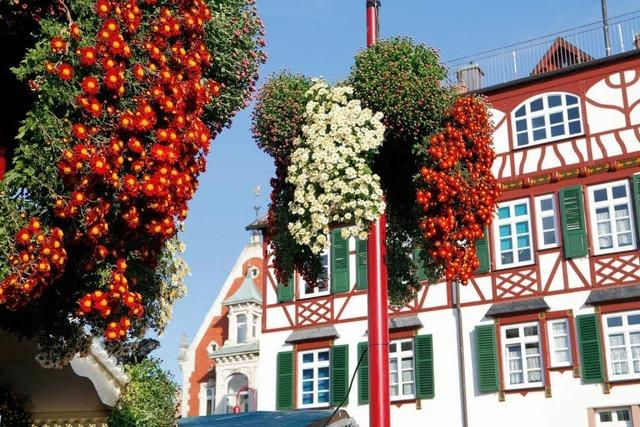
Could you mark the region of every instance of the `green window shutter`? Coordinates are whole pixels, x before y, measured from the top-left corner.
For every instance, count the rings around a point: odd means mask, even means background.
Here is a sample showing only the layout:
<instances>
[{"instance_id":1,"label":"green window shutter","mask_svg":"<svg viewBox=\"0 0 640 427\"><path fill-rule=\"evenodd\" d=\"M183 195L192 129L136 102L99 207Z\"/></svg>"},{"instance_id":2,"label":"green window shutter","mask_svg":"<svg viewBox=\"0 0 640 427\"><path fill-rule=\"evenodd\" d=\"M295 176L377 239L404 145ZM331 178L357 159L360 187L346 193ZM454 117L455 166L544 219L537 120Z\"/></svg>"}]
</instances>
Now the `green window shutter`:
<instances>
[{"instance_id":1,"label":"green window shutter","mask_svg":"<svg viewBox=\"0 0 640 427\"><path fill-rule=\"evenodd\" d=\"M604 372L601 343L598 322L595 314L589 314L576 316L576 324L581 367L581 372L584 383L600 383L604 381Z\"/></svg>"},{"instance_id":2,"label":"green window shutter","mask_svg":"<svg viewBox=\"0 0 640 427\"><path fill-rule=\"evenodd\" d=\"M635 214L636 219L637 235L640 236L640 174L636 174L631 176L631 183L634 202Z\"/></svg>"},{"instance_id":3,"label":"green window shutter","mask_svg":"<svg viewBox=\"0 0 640 427\"><path fill-rule=\"evenodd\" d=\"M294 291L295 287L294 282L294 276L292 275L289 279L287 285L280 283L278 285L277 292L278 302L283 302L292 301L294 298Z\"/></svg>"},{"instance_id":4,"label":"green window shutter","mask_svg":"<svg viewBox=\"0 0 640 427\"><path fill-rule=\"evenodd\" d=\"M495 325L481 325L475 327L476 358L478 374L478 383L480 392L484 393L495 392L499 389L497 356L496 343L496 330Z\"/></svg>"},{"instance_id":5,"label":"green window shutter","mask_svg":"<svg viewBox=\"0 0 640 427\"><path fill-rule=\"evenodd\" d=\"M369 404L369 398L368 357L368 342L359 342L358 345L358 360L360 360L361 355L364 353L358 369L358 403L362 405L363 404Z\"/></svg>"},{"instance_id":6,"label":"green window shutter","mask_svg":"<svg viewBox=\"0 0 640 427\"><path fill-rule=\"evenodd\" d=\"M277 354L276 393L276 410L293 410L294 408L293 400L294 392L294 354L291 352L281 352Z\"/></svg>"},{"instance_id":7,"label":"green window shutter","mask_svg":"<svg viewBox=\"0 0 640 427\"><path fill-rule=\"evenodd\" d=\"M357 239L356 242L356 289L360 290L367 289L368 278L367 255L367 240L363 240Z\"/></svg>"},{"instance_id":8,"label":"green window shutter","mask_svg":"<svg viewBox=\"0 0 640 427\"><path fill-rule=\"evenodd\" d=\"M490 271L490 258L488 238L489 233L487 227L485 227L483 236L475 241L475 245L477 256L479 262L479 266L475 272L477 274L486 273Z\"/></svg>"},{"instance_id":9,"label":"green window shutter","mask_svg":"<svg viewBox=\"0 0 640 427\"><path fill-rule=\"evenodd\" d=\"M348 357L348 345L336 345L331 348L331 365L330 382L331 380L330 400L332 406L339 406L345 399L345 404L348 400L348 386L349 380Z\"/></svg>"},{"instance_id":10,"label":"green window shutter","mask_svg":"<svg viewBox=\"0 0 640 427\"><path fill-rule=\"evenodd\" d=\"M349 291L349 250L348 239L342 238L340 229L332 230L331 237L331 287L332 293L341 293Z\"/></svg>"},{"instance_id":11,"label":"green window shutter","mask_svg":"<svg viewBox=\"0 0 640 427\"><path fill-rule=\"evenodd\" d=\"M588 253L588 249L584 209L582 186L576 185L577 186L566 187L560 190L559 194L560 198L560 204L561 220L563 235L563 244L565 259L585 257Z\"/></svg>"},{"instance_id":12,"label":"green window shutter","mask_svg":"<svg viewBox=\"0 0 640 427\"><path fill-rule=\"evenodd\" d=\"M423 281L427 278L424 266L424 264L420 256L421 249L415 249L413 253L413 260L417 267L417 270L416 275L419 281Z\"/></svg>"},{"instance_id":13,"label":"green window shutter","mask_svg":"<svg viewBox=\"0 0 640 427\"><path fill-rule=\"evenodd\" d=\"M415 337L416 380L416 395L418 399L423 399L434 398L435 393L434 374L433 346L432 335L420 335Z\"/></svg>"}]
</instances>

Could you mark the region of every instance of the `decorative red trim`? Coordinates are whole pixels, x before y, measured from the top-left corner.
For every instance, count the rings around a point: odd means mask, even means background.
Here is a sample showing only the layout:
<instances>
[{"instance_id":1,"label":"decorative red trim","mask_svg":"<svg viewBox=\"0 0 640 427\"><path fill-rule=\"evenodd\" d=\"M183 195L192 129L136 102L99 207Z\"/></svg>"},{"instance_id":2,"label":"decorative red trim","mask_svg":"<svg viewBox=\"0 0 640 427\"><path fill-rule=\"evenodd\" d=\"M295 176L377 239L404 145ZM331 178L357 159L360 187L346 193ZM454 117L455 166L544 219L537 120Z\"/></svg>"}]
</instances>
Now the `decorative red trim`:
<instances>
[{"instance_id":1,"label":"decorative red trim","mask_svg":"<svg viewBox=\"0 0 640 427\"><path fill-rule=\"evenodd\" d=\"M505 391L503 369L503 363L501 337L501 319L495 319L494 324L495 322L496 340L496 348L498 363L498 369L499 391L498 389L499 394Z\"/></svg>"},{"instance_id":2,"label":"decorative red trim","mask_svg":"<svg viewBox=\"0 0 640 427\"><path fill-rule=\"evenodd\" d=\"M305 351L325 348L329 348L333 346L334 339L326 339L322 340L315 340L297 343L296 342L295 349L296 353L301 351Z\"/></svg>"},{"instance_id":3,"label":"decorative red trim","mask_svg":"<svg viewBox=\"0 0 640 427\"><path fill-rule=\"evenodd\" d=\"M539 320L539 313L541 313L537 311L532 313L512 315L499 316L500 322L500 326L504 326L521 323L531 322Z\"/></svg>"},{"instance_id":4,"label":"decorative red trim","mask_svg":"<svg viewBox=\"0 0 640 427\"><path fill-rule=\"evenodd\" d=\"M416 334L416 329L404 329L406 330L390 331L389 334L389 340L396 340L409 338L413 338Z\"/></svg>"},{"instance_id":5,"label":"decorative red trim","mask_svg":"<svg viewBox=\"0 0 640 427\"><path fill-rule=\"evenodd\" d=\"M550 373L549 369L551 365L551 360L548 342L548 337L547 322L545 318L545 313L538 313L538 317L540 332L540 350L542 354L544 363L543 370L544 379L544 383L543 390L551 388Z\"/></svg>"},{"instance_id":6,"label":"decorative red trim","mask_svg":"<svg viewBox=\"0 0 640 427\"><path fill-rule=\"evenodd\" d=\"M605 303L599 304L600 312L602 314L607 314L619 312L638 310L640 309L640 300L636 300L632 301L621 302L609 303Z\"/></svg>"}]
</instances>

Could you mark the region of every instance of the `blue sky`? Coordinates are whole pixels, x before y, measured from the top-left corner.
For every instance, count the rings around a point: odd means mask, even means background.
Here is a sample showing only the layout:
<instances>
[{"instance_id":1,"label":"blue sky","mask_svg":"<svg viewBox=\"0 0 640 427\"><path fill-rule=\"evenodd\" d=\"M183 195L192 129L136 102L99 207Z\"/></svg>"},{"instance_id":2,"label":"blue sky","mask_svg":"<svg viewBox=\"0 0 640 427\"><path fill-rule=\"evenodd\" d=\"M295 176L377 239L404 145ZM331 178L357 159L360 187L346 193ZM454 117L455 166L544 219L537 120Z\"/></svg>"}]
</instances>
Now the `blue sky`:
<instances>
[{"instance_id":1,"label":"blue sky","mask_svg":"<svg viewBox=\"0 0 640 427\"><path fill-rule=\"evenodd\" d=\"M202 176L199 189L190 205L190 211L182 237L187 246L186 259L193 273L187 280L188 295L176 304L173 318L161 340L162 347L153 354L163 359L165 367L173 372L179 381L181 376L176 360L181 335L184 331L191 340L206 312L218 293L229 271L250 235L243 228L254 219L252 188L262 186L261 213L265 213L270 191L269 180L273 173L272 160L257 148L250 134L250 108L237 114L231 129L225 130L214 142L208 160L207 172ZM442 1L430 0L382 0L380 31L382 37L404 35L437 48L445 60L506 45L601 20L600 0L479 1L475 0ZM286 69L335 81L345 77L348 73L355 53L365 47L364 0L257 0L258 8L266 27L268 61L260 71L261 79L280 69ZM608 0L609 18L640 9L637 0Z\"/></svg>"}]
</instances>

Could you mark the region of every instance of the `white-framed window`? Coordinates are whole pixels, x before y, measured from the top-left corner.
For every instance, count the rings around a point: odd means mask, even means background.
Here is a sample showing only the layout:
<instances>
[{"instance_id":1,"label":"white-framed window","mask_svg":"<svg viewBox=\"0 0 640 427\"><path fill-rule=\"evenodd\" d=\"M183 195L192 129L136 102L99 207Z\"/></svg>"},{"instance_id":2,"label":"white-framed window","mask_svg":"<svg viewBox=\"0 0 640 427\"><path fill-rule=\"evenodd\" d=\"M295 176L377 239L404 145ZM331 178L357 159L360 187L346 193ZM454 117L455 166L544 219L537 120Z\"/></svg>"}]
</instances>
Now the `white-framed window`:
<instances>
[{"instance_id":1,"label":"white-framed window","mask_svg":"<svg viewBox=\"0 0 640 427\"><path fill-rule=\"evenodd\" d=\"M539 328L538 322L504 326L502 329L502 344L504 356L504 369L505 387L508 389L527 388L541 386L543 385L543 372L542 355Z\"/></svg>"},{"instance_id":2,"label":"white-framed window","mask_svg":"<svg viewBox=\"0 0 640 427\"><path fill-rule=\"evenodd\" d=\"M321 254L321 260L324 270L324 274L325 280L316 286L312 286L311 284L307 284L301 276L299 276L300 290L300 298L308 298L327 295L330 293L330 249L326 248Z\"/></svg>"},{"instance_id":3,"label":"white-framed window","mask_svg":"<svg viewBox=\"0 0 640 427\"><path fill-rule=\"evenodd\" d=\"M215 411L215 386L212 386L208 385L206 389L206 415L213 415Z\"/></svg>"},{"instance_id":4,"label":"white-framed window","mask_svg":"<svg viewBox=\"0 0 640 427\"><path fill-rule=\"evenodd\" d=\"M521 147L553 141L562 139L582 133L581 114L578 96L565 93L554 92L536 96L526 101L514 111L512 118L516 147Z\"/></svg>"},{"instance_id":5,"label":"white-framed window","mask_svg":"<svg viewBox=\"0 0 640 427\"><path fill-rule=\"evenodd\" d=\"M540 196L535 198L536 210L537 217L536 220L537 224L538 244L539 249L544 249L557 247L559 245L558 218L556 204L554 194L547 194L549 195Z\"/></svg>"},{"instance_id":6,"label":"white-framed window","mask_svg":"<svg viewBox=\"0 0 640 427\"><path fill-rule=\"evenodd\" d=\"M640 311L632 311L634 312L615 313L604 316L603 320L605 335L605 344L607 360L609 365L609 376L611 380L615 380L636 379L640 378Z\"/></svg>"},{"instance_id":7,"label":"white-framed window","mask_svg":"<svg viewBox=\"0 0 640 427\"><path fill-rule=\"evenodd\" d=\"M330 387L330 349L318 349L299 352L298 357L299 398L298 406L302 408L324 407L329 405Z\"/></svg>"},{"instance_id":8,"label":"white-framed window","mask_svg":"<svg viewBox=\"0 0 640 427\"><path fill-rule=\"evenodd\" d=\"M391 400L402 400L415 398L415 370L414 347L414 341L411 337L410 339L395 340L390 342L389 349L390 394Z\"/></svg>"},{"instance_id":9,"label":"white-framed window","mask_svg":"<svg viewBox=\"0 0 640 427\"><path fill-rule=\"evenodd\" d=\"M551 367L562 367L571 366L572 364L571 339L569 325L569 320L566 318L548 321L548 333Z\"/></svg>"},{"instance_id":10,"label":"white-framed window","mask_svg":"<svg viewBox=\"0 0 640 427\"><path fill-rule=\"evenodd\" d=\"M627 407L623 407L621 408L611 408L596 410L595 413L595 425L599 427L632 427L633 425L631 417L631 410Z\"/></svg>"},{"instance_id":11,"label":"white-framed window","mask_svg":"<svg viewBox=\"0 0 640 427\"><path fill-rule=\"evenodd\" d=\"M252 336L255 340L256 337L257 339L259 319L258 315L254 314L253 316L252 314Z\"/></svg>"},{"instance_id":12,"label":"white-framed window","mask_svg":"<svg viewBox=\"0 0 640 427\"><path fill-rule=\"evenodd\" d=\"M528 198L498 204L497 217L494 224L496 248L498 268L505 268L531 264L534 262L533 257L533 246L531 236L531 221Z\"/></svg>"},{"instance_id":13,"label":"white-framed window","mask_svg":"<svg viewBox=\"0 0 640 427\"><path fill-rule=\"evenodd\" d=\"M237 333L236 337L236 341L238 344L247 343L247 316L244 314L238 314L236 318L236 329Z\"/></svg>"},{"instance_id":14,"label":"white-framed window","mask_svg":"<svg viewBox=\"0 0 640 427\"><path fill-rule=\"evenodd\" d=\"M630 193L629 182L624 180L589 187L590 209L592 220L592 225L595 229L594 239L595 255L633 249L635 245L635 233L632 215L632 205Z\"/></svg>"}]
</instances>

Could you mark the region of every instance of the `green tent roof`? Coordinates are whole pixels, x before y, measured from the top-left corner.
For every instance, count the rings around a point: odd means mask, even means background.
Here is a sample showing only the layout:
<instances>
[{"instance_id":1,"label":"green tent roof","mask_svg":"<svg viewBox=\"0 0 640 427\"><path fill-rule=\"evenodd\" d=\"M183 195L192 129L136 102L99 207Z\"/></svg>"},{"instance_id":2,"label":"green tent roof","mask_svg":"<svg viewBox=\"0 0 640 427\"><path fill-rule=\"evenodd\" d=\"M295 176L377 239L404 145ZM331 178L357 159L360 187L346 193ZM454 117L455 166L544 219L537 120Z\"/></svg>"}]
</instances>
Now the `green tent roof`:
<instances>
[{"instance_id":1,"label":"green tent roof","mask_svg":"<svg viewBox=\"0 0 640 427\"><path fill-rule=\"evenodd\" d=\"M253 279L251 274L251 270L248 270L243 282L237 291L228 299L222 304L229 305L242 303L249 302L253 302L261 304L262 300L262 296L257 287Z\"/></svg>"}]
</instances>

